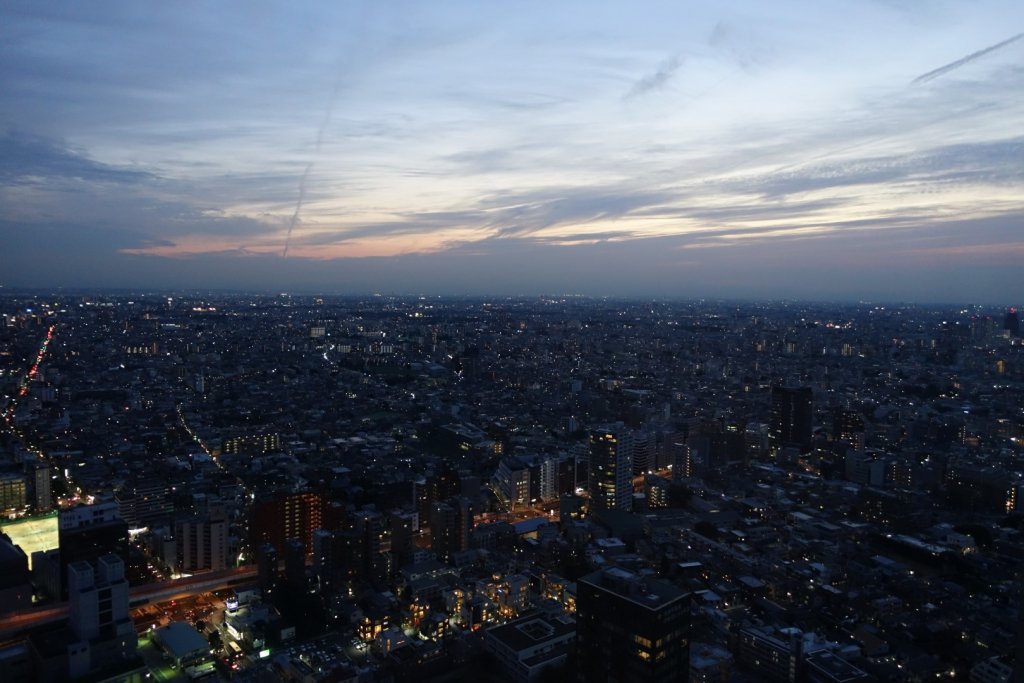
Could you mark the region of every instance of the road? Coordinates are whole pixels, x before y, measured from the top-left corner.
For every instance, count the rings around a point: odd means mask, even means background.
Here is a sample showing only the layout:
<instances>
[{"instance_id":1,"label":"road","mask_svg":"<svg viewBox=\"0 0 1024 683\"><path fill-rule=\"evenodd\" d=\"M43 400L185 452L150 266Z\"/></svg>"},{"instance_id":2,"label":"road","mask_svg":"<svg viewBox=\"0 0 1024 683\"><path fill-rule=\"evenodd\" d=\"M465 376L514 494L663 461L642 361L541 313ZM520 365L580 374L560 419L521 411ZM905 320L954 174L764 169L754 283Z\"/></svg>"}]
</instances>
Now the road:
<instances>
[{"instance_id":1,"label":"road","mask_svg":"<svg viewBox=\"0 0 1024 683\"><path fill-rule=\"evenodd\" d=\"M134 587L129 592L129 604L138 604L142 601L155 602L181 599L197 593L227 589L241 580L252 579L257 575L256 566L245 566L239 568L202 574L177 580ZM68 602L40 607L0 617L0 638L5 638L23 631L60 620L68 615Z\"/></svg>"}]
</instances>

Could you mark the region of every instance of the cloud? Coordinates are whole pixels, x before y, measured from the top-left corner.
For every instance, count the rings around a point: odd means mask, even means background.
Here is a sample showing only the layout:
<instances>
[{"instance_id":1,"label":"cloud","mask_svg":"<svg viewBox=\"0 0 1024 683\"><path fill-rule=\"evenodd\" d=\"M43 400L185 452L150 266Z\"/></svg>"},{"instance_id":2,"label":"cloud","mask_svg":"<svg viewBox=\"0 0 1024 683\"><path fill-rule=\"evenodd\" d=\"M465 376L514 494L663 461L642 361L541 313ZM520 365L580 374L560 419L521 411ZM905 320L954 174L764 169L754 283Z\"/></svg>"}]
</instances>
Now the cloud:
<instances>
[{"instance_id":1,"label":"cloud","mask_svg":"<svg viewBox=\"0 0 1024 683\"><path fill-rule=\"evenodd\" d=\"M229 279L291 290L289 282L357 289L385 279L398 289L471 287L657 291L727 288L767 291L756 278L787 288L764 262L806 284L829 273L813 264L843 262L852 254L873 265L902 249L956 249L944 229L954 222L983 232L976 244L1011 244L987 218L1020 214L1024 71L1010 59L1019 48L995 45L941 68L956 68L982 56L988 69L966 69L942 88L905 87L912 76L949 59L940 52L955 39L983 45L1024 16L1020 4L995 0L894 11L892 3L868 3L851 13L827 3L708 5L655 4L642 14L627 6L537 3L498 9L475 3L392 7L367 2L295 8L273 1L252 12L243 4L140 11L132 5L42 4L16 0L0 9L5 40L0 41L0 131L13 129L0 142L0 219L8 223L0 248L4 277L35 278L35 272L8 269L5 262L39 263L33 233L53 246L65 239L90 261L74 265L73 254L52 254L64 271L45 267L49 277L104 281L229 283ZM686 259L706 277L701 282L674 271L687 244ZM325 117L323 99L340 77L346 89ZM287 264L278 263L289 226L296 227ZM616 271L614 282L593 273ZM934 250L931 263L951 255Z\"/></svg>"},{"instance_id":2,"label":"cloud","mask_svg":"<svg viewBox=\"0 0 1024 683\"><path fill-rule=\"evenodd\" d=\"M664 87L683 64L683 59L678 55L672 55L660 63L654 72L646 75L634 83L624 95L622 100L629 100L646 94Z\"/></svg>"},{"instance_id":3,"label":"cloud","mask_svg":"<svg viewBox=\"0 0 1024 683\"><path fill-rule=\"evenodd\" d=\"M8 130L0 139L0 182L9 184L48 183L70 180L98 183L136 184L152 180L154 176L148 172L101 163L91 159L82 152L74 150L55 141L33 134Z\"/></svg>"}]
</instances>

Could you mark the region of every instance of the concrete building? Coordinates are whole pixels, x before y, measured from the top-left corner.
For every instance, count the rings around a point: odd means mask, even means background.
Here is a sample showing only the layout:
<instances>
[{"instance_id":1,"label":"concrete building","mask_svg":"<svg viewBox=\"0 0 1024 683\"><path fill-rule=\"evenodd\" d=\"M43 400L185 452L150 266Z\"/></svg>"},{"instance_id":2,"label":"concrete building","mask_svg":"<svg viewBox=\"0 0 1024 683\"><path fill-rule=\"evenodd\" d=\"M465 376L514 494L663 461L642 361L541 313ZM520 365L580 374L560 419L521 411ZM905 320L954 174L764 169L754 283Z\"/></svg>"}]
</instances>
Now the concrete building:
<instances>
[{"instance_id":1,"label":"concrete building","mask_svg":"<svg viewBox=\"0 0 1024 683\"><path fill-rule=\"evenodd\" d=\"M181 573L191 573L222 570L228 567L228 523L224 518L197 517L176 521L175 526L176 552L177 567Z\"/></svg>"},{"instance_id":2,"label":"concrete building","mask_svg":"<svg viewBox=\"0 0 1024 683\"><path fill-rule=\"evenodd\" d=\"M582 577L577 583L577 681L590 683L603 681L684 683L688 678L689 665L690 594L669 583L648 578L617 568L609 568Z\"/></svg>"},{"instance_id":3,"label":"concrete building","mask_svg":"<svg viewBox=\"0 0 1024 683\"><path fill-rule=\"evenodd\" d=\"M567 657L576 635L575 622L569 615L553 617L543 615L530 615L487 630L484 645L486 650L494 656L506 680L516 683L531 683L537 680L544 669L562 663Z\"/></svg>"}]
</instances>

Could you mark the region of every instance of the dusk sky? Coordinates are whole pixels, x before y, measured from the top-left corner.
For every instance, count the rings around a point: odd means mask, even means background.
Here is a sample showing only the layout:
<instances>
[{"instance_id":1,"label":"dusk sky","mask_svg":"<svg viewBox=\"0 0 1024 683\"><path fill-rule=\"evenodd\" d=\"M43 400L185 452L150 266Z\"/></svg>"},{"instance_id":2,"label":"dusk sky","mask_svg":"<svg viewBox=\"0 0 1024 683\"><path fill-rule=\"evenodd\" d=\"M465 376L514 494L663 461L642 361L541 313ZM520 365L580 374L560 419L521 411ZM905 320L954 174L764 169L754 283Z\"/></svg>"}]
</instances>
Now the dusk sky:
<instances>
[{"instance_id":1,"label":"dusk sky","mask_svg":"<svg viewBox=\"0 0 1024 683\"><path fill-rule=\"evenodd\" d=\"M217 288L330 293L517 294L844 299L1021 303L1024 254L1024 1L609 2L48 2L7 0L0 5L0 284L9 287Z\"/></svg>"}]
</instances>

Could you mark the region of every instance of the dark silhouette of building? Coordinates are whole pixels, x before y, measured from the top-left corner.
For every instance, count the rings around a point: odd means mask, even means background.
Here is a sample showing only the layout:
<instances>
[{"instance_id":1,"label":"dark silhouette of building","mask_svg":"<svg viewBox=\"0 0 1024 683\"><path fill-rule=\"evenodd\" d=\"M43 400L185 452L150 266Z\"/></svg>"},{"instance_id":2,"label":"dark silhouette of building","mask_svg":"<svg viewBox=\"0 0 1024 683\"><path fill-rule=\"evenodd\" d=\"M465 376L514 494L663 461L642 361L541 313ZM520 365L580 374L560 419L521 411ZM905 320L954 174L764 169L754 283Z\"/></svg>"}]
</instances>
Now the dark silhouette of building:
<instances>
[{"instance_id":1,"label":"dark silhouette of building","mask_svg":"<svg viewBox=\"0 0 1024 683\"><path fill-rule=\"evenodd\" d=\"M1004 320L1004 330L1007 330L1014 337L1020 336L1020 322L1017 309L1014 306L1007 311Z\"/></svg>"},{"instance_id":2,"label":"dark silhouette of building","mask_svg":"<svg viewBox=\"0 0 1024 683\"><path fill-rule=\"evenodd\" d=\"M277 550L272 544L264 543L257 547L256 553L257 571L257 583L264 596L269 595L273 590L276 584L278 576L279 558Z\"/></svg>"},{"instance_id":3,"label":"dark silhouette of building","mask_svg":"<svg viewBox=\"0 0 1024 683\"><path fill-rule=\"evenodd\" d=\"M810 452L812 444L813 418L812 391L810 387L791 388L776 386L771 389L771 421L769 429L769 443L772 453L776 454L785 447L797 447L801 453Z\"/></svg>"},{"instance_id":4,"label":"dark silhouette of building","mask_svg":"<svg viewBox=\"0 0 1024 683\"><path fill-rule=\"evenodd\" d=\"M433 503L441 502L460 494L461 488L461 482L458 472L446 463L438 474L427 478L423 484L416 485L414 495L416 508L421 524L429 524Z\"/></svg>"},{"instance_id":5,"label":"dark silhouette of building","mask_svg":"<svg viewBox=\"0 0 1024 683\"><path fill-rule=\"evenodd\" d=\"M389 514L389 523L391 538L391 553L396 571L412 562L414 551L414 535L415 521L412 514L396 511Z\"/></svg>"},{"instance_id":6,"label":"dark silhouette of building","mask_svg":"<svg viewBox=\"0 0 1024 683\"><path fill-rule=\"evenodd\" d=\"M0 532L0 615L30 607L32 596L28 558L22 548L14 544L10 537Z\"/></svg>"},{"instance_id":7,"label":"dark silhouette of building","mask_svg":"<svg viewBox=\"0 0 1024 683\"><path fill-rule=\"evenodd\" d=\"M113 554L120 558L124 565L128 564L129 544L128 524L120 517L116 503L108 502L91 505L84 505L61 511L58 517L58 542L62 592L62 597L67 598L67 584L68 566L75 562L94 562L103 555Z\"/></svg>"},{"instance_id":8,"label":"dark silhouette of building","mask_svg":"<svg viewBox=\"0 0 1024 683\"><path fill-rule=\"evenodd\" d=\"M313 569L322 591L329 591L335 587L337 581L336 560L335 555L336 551L333 532L323 529L316 529L313 535L313 547L312 551L313 559Z\"/></svg>"},{"instance_id":9,"label":"dark silhouette of building","mask_svg":"<svg viewBox=\"0 0 1024 683\"><path fill-rule=\"evenodd\" d=\"M288 541L285 546L285 580L289 587L294 590L301 590L305 588L306 582L306 568L305 564L306 554L306 548L302 541L297 538L293 538Z\"/></svg>"},{"instance_id":10,"label":"dark silhouette of building","mask_svg":"<svg viewBox=\"0 0 1024 683\"><path fill-rule=\"evenodd\" d=\"M44 512L50 510L52 506L51 472L48 464L36 464L33 468L34 494L34 503L37 512Z\"/></svg>"},{"instance_id":11,"label":"dark silhouette of building","mask_svg":"<svg viewBox=\"0 0 1024 683\"><path fill-rule=\"evenodd\" d=\"M618 568L601 570L583 577L577 582L577 681L589 683L605 681L666 683L687 681L689 669L690 594L669 583L636 575Z\"/></svg>"},{"instance_id":12,"label":"dark silhouette of building","mask_svg":"<svg viewBox=\"0 0 1024 683\"><path fill-rule=\"evenodd\" d=\"M799 635L786 634L776 637L754 627L747 627L740 631L737 644L737 661L746 668L754 671L765 680L781 683L791 683L797 680L797 676L801 663L801 651Z\"/></svg>"},{"instance_id":13,"label":"dark silhouette of building","mask_svg":"<svg viewBox=\"0 0 1024 683\"><path fill-rule=\"evenodd\" d=\"M844 441L856 449L863 449L865 444L865 422L857 411L845 408L835 409L833 416L833 437L835 441Z\"/></svg>"},{"instance_id":14,"label":"dark silhouette of building","mask_svg":"<svg viewBox=\"0 0 1024 683\"><path fill-rule=\"evenodd\" d=\"M469 545L469 533L472 526L472 512L469 500L463 497L453 497L444 502L435 503L431 511L431 548L440 561L449 562L454 554L466 550Z\"/></svg>"},{"instance_id":15,"label":"dark silhouette of building","mask_svg":"<svg viewBox=\"0 0 1024 683\"><path fill-rule=\"evenodd\" d=\"M355 535L359 562L356 566L357 577L362 581L379 582L387 578L389 572L388 559L383 553L385 545L385 529L383 515L375 510L365 509L357 512L352 516L351 527Z\"/></svg>"}]
</instances>

